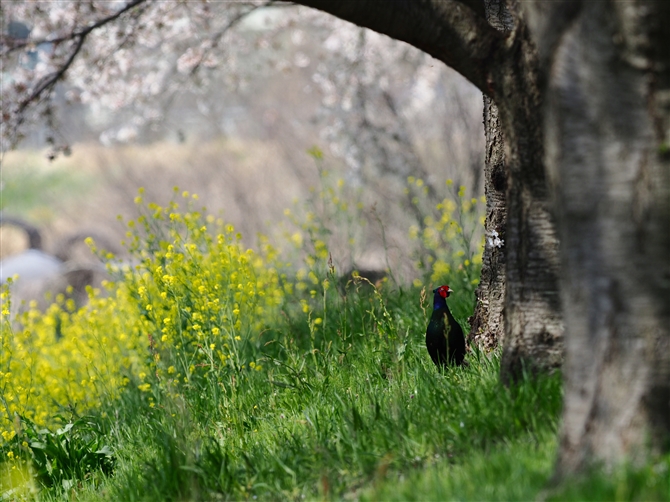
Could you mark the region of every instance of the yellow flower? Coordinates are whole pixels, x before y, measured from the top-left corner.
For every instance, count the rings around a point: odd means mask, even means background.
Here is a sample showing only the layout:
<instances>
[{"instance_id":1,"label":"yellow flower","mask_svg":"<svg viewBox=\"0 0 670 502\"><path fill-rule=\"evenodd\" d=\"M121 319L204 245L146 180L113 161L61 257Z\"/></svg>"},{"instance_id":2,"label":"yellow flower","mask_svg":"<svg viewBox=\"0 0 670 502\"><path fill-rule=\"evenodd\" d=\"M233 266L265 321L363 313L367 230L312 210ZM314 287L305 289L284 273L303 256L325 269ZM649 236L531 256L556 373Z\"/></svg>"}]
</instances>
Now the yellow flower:
<instances>
[{"instance_id":1,"label":"yellow flower","mask_svg":"<svg viewBox=\"0 0 670 502\"><path fill-rule=\"evenodd\" d=\"M298 232L295 232L291 237L291 239L293 243L297 248L301 248L303 243L302 235Z\"/></svg>"}]
</instances>

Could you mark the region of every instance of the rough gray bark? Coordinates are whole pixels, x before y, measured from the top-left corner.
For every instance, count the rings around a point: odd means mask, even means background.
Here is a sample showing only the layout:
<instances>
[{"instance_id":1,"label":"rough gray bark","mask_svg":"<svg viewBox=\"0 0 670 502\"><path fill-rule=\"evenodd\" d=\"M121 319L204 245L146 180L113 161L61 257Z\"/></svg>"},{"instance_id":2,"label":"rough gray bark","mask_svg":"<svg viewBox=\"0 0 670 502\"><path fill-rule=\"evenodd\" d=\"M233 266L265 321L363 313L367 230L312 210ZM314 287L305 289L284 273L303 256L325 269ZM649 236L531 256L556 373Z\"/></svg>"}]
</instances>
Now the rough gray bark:
<instances>
[{"instance_id":1,"label":"rough gray bark","mask_svg":"<svg viewBox=\"0 0 670 502\"><path fill-rule=\"evenodd\" d=\"M494 27L507 33L504 56L491 67L488 84L498 109L490 108L498 120L485 120L487 138L492 138L494 150L486 153L496 155L494 165L486 165L487 181L494 188L489 192L493 206L486 230L491 232L495 220L506 219L503 248L499 250L486 248L484 262L493 265L489 270L484 266L482 280L488 279L487 292L489 296L488 328L492 330L501 317L504 322L503 356L501 363L501 377L506 383L516 378L524 371L550 370L559 366L562 360L562 318L558 293L558 246L553 219L550 212L543 160L541 108L542 99L538 86L538 66L537 53L524 21L516 9L516 3L501 0L486 0L485 5L489 20ZM493 266L502 267L504 280L492 274ZM499 190L503 180L506 189L502 203ZM504 152L494 151L499 144L504 144ZM496 167L505 169L504 178ZM499 300L504 301L504 309L500 309Z\"/></svg>"},{"instance_id":2,"label":"rough gray bark","mask_svg":"<svg viewBox=\"0 0 670 502\"><path fill-rule=\"evenodd\" d=\"M559 257L557 240L545 174L541 111L542 107L542 96L538 87L539 65L536 48L523 18L514 9L515 28L508 40L506 57L492 66L492 85L502 124L506 147L505 157L508 169L506 255L505 340L501 365L501 377L507 382L519 376L524 369L529 371L550 370L561 365L563 346L563 323L558 288Z\"/></svg>"},{"instance_id":3,"label":"rough gray bark","mask_svg":"<svg viewBox=\"0 0 670 502\"><path fill-rule=\"evenodd\" d=\"M482 259L482 267L479 286L475 292L476 302L474 314L469 320L471 327L468 340L487 352L503 345L505 329L504 316L504 308L506 284L505 249L501 246L496 246L491 243L494 231L504 243L507 226L507 213L506 194L508 177L505 162L505 144L497 107L491 98L484 94L483 122L486 141L485 148L484 181L486 204L485 230L487 237ZM496 29L507 34L514 29L514 20L503 0L486 0L483 4L488 22Z\"/></svg>"},{"instance_id":4,"label":"rough gray bark","mask_svg":"<svg viewBox=\"0 0 670 502\"><path fill-rule=\"evenodd\" d=\"M475 310L470 320L471 329L467 340L475 344L486 352L490 352L503 343L505 326L503 313L505 297L505 248L491 245L487 239L482 259L482 268L479 285L475 292L476 300ZM486 142L484 173L484 185L486 200L486 210L485 229L488 236L494 231L498 233L500 239L505 240L507 221L506 199L507 177L504 154L504 141L497 108L491 99L484 95L484 126Z\"/></svg>"},{"instance_id":5,"label":"rough gray bark","mask_svg":"<svg viewBox=\"0 0 670 502\"><path fill-rule=\"evenodd\" d=\"M579 471L594 460L612 464L627 459L645 459L649 448L670 451L670 154L670 36L667 29L670 18L669 2L536 2L528 6L528 16L540 46L547 100L545 114L547 163L558 216L562 259L562 300L566 314L566 358L564 370L564 406L557 471L559 478Z\"/></svg>"}]
</instances>

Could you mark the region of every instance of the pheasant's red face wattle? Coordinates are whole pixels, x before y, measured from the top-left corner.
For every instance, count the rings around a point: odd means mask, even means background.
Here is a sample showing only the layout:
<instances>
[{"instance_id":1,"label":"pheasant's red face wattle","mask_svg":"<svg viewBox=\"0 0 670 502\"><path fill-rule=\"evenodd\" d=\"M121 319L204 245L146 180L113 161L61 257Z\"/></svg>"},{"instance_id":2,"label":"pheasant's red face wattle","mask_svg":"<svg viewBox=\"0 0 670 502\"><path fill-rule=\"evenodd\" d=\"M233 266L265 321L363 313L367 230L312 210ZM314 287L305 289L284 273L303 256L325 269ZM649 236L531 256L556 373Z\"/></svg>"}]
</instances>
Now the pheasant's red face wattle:
<instances>
[{"instance_id":1,"label":"pheasant's red face wattle","mask_svg":"<svg viewBox=\"0 0 670 502\"><path fill-rule=\"evenodd\" d=\"M443 285L438 288L438 292L442 298L447 298L452 291L447 285Z\"/></svg>"}]
</instances>

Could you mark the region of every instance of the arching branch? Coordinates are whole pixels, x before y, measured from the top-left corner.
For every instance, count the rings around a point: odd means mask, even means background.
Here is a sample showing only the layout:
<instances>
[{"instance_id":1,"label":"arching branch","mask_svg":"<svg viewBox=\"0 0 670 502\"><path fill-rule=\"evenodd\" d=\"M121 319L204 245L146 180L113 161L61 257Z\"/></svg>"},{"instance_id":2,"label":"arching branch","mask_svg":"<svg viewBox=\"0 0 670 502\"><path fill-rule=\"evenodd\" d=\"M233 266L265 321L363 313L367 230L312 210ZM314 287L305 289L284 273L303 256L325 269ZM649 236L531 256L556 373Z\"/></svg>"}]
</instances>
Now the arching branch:
<instances>
[{"instance_id":1,"label":"arching branch","mask_svg":"<svg viewBox=\"0 0 670 502\"><path fill-rule=\"evenodd\" d=\"M321 10L358 25L408 43L422 50L456 70L487 95L491 93L487 80L489 70L496 57L497 52L505 48L505 35L492 28L483 15L483 3L476 0L456 1L452 0L297 0L296 3Z\"/></svg>"}]
</instances>

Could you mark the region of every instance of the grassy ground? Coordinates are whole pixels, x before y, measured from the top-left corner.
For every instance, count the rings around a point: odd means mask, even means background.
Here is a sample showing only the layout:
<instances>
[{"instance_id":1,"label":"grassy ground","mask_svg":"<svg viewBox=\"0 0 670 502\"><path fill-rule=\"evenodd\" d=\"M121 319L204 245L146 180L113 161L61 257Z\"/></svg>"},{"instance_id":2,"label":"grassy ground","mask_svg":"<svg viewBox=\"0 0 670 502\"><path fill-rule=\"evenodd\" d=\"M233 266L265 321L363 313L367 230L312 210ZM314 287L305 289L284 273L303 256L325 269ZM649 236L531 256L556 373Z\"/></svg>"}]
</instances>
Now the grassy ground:
<instances>
[{"instance_id":1,"label":"grassy ground","mask_svg":"<svg viewBox=\"0 0 670 502\"><path fill-rule=\"evenodd\" d=\"M0 500L325 500L528 500L539 498L562 500L667 500L670 494L669 457L641 468L625 468L609 476L598 470L572 485L549 489L562 396L560 375L526 376L511 388L499 384L499 355L470 351L467 366L438 372L423 346L432 298L421 285L401 286L389 277L375 287L360 278L346 283L329 264L327 245L317 237L326 233L312 227L302 242L303 272L283 260L269 245L255 253L244 249L234 229L189 209L180 213L175 203L163 208L149 204L143 216L130 225L128 246L138 259L138 268L115 272L117 281L107 284L107 294L94 294L89 306L79 311L66 301L44 313L29 311L15 324L4 307L0 375L4 416L0 416ZM449 300L452 312L464 328L473 309L473 280L479 272L473 257L455 247L442 254L434 247L442 275L433 280L459 286ZM467 234L465 224L455 223L459 236ZM465 222L460 216L448 221Z\"/></svg>"},{"instance_id":2,"label":"grassy ground","mask_svg":"<svg viewBox=\"0 0 670 502\"><path fill-rule=\"evenodd\" d=\"M369 500L402 500L532 498L543 486L550 473L561 393L559 376L525 380L511 390L499 385L497 357L471 353L468 366L439 374L422 346L426 319L419 302L419 290L393 291L382 298L363 286L364 292L335 297L326 307L332 317L324 331L312 337L299 318L287 323L264 343L247 350L257 353L256 361L269 370L237 373L237 382L213 382L213 386L199 389L202 395L184 395L174 400L162 395L160 405L150 408L141 392L130 389L108 414L113 419L100 419L117 457L114 476L95 475L89 482L65 492L55 489L43 495L58 500L67 495L86 500L139 500L244 499L359 498Z\"/></svg>"}]
</instances>

